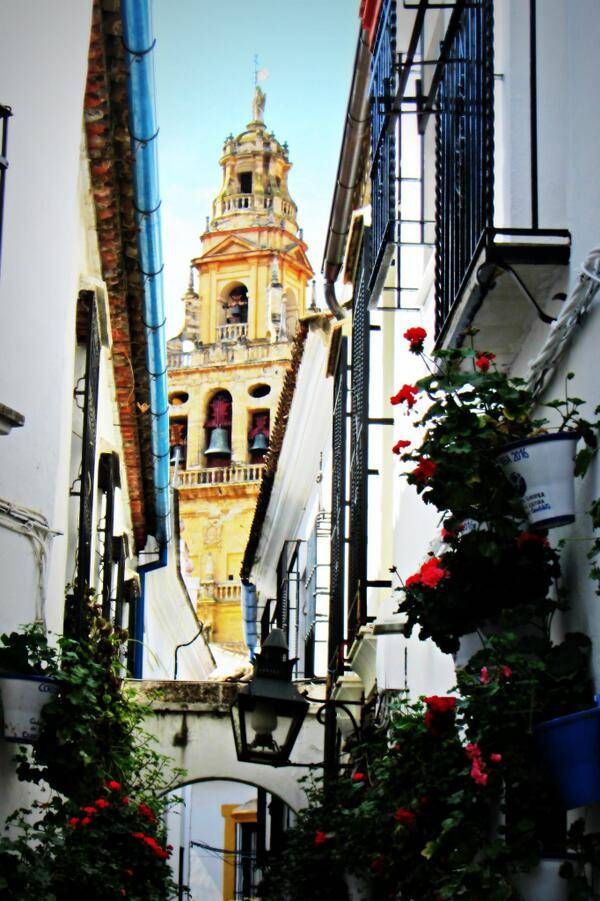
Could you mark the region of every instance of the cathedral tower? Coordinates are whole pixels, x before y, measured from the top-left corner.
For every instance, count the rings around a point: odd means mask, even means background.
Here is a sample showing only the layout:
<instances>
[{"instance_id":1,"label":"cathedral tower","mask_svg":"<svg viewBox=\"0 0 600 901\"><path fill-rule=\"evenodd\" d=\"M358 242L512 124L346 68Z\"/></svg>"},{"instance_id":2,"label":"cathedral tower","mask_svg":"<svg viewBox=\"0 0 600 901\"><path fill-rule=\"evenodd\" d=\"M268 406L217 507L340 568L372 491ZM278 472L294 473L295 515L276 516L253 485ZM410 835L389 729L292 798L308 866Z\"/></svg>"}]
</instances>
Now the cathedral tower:
<instances>
[{"instance_id":1,"label":"cathedral tower","mask_svg":"<svg viewBox=\"0 0 600 901\"><path fill-rule=\"evenodd\" d=\"M239 570L253 515L271 427L299 318L305 315L307 284L313 274L297 222L297 208L289 194L287 180L290 167L287 144L281 144L264 124L265 94L256 86L251 119L243 133L226 138L221 159L222 183L207 221L198 256L191 261L190 285L184 295L185 323L181 335L169 342L169 389L172 461L177 461L181 517L190 557L189 568L200 617L211 632L212 642L243 651Z\"/></svg>"}]
</instances>

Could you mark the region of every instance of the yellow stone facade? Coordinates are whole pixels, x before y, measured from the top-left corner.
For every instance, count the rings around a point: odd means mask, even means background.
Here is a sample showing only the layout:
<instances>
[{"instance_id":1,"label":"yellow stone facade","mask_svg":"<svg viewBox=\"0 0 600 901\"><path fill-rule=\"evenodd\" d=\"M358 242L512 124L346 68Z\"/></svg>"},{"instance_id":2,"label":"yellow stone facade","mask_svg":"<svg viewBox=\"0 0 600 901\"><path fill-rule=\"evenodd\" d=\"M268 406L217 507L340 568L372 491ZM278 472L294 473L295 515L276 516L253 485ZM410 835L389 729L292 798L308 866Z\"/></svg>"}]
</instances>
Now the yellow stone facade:
<instances>
[{"instance_id":1,"label":"yellow stone facade","mask_svg":"<svg viewBox=\"0 0 600 901\"><path fill-rule=\"evenodd\" d=\"M172 459L177 461L181 520L197 592L197 611L214 642L236 650L243 650L239 571L252 520L264 464L256 443L268 444L268 428L272 426L298 320L306 313L308 280L313 276L296 218L296 207L288 192L287 177L291 165L286 145L281 145L263 122L265 95L257 87L253 103L253 118L243 133L226 138L220 163L224 177L197 255L192 261L190 285L183 297L186 321L181 335L169 342L169 389ZM226 408L226 425L215 430L216 417ZM225 406L215 413L217 398L226 398Z\"/></svg>"}]
</instances>

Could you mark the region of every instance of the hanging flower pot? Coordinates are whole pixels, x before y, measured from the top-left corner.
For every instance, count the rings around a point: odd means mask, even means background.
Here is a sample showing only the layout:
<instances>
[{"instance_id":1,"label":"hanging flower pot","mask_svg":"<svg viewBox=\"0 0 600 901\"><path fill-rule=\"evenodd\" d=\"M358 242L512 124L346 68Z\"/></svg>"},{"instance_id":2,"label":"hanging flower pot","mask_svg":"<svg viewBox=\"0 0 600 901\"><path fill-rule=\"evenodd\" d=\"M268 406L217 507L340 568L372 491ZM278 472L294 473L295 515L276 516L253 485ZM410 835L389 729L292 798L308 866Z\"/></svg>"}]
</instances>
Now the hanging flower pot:
<instances>
[{"instance_id":1,"label":"hanging flower pot","mask_svg":"<svg viewBox=\"0 0 600 901\"><path fill-rule=\"evenodd\" d=\"M374 898L373 888L368 879L351 874L345 874L345 880L348 892L348 897L349 901L370 901Z\"/></svg>"},{"instance_id":2,"label":"hanging flower pot","mask_svg":"<svg viewBox=\"0 0 600 901\"><path fill-rule=\"evenodd\" d=\"M5 740L22 744L35 742L39 735L41 711L45 705L51 701L58 690L58 685L51 679L43 676L9 673L0 673L0 687L4 736Z\"/></svg>"},{"instance_id":3,"label":"hanging flower pot","mask_svg":"<svg viewBox=\"0 0 600 901\"><path fill-rule=\"evenodd\" d=\"M497 460L521 498L525 512L533 526L546 529L566 525L575 521L574 502L574 465L575 451L579 436L576 432L558 432L519 440L505 445Z\"/></svg>"},{"instance_id":4,"label":"hanging flower pot","mask_svg":"<svg viewBox=\"0 0 600 901\"><path fill-rule=\"evenodd\" d=\"M529 872L516 875L511 880L523 901L537 901L542 898L546 901L567 901L569 894L569 881L560 877L560 869L565 862L565 858L543 858L540 863Z\"/></svg>"},{"instance_id":5,"label":"hanging flower pot","mask_svg":"<svg viewBox=\"0 0 600 901\"><path fill-rule=\"evenodd\" d=\"M534 736L541 758L542 764L553 781L566 808L570 809L600 802L600 707L597 707L554 719L541 724L534 728Z\"/></svg>"}]
</instances>

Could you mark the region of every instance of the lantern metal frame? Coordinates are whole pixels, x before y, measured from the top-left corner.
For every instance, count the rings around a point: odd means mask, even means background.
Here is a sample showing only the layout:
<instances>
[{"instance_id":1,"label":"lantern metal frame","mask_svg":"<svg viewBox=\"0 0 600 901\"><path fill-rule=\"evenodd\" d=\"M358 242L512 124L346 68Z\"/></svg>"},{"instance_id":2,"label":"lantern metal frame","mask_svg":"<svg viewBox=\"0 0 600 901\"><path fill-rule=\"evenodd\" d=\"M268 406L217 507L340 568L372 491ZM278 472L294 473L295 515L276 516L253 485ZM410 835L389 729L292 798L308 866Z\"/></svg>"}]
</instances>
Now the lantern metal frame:
<instances>
[{"instance_id":1,"label":"lantern metal frame","mask_svg":"<svg viewBox=\"0 0 600 901\"><path fill-rule=\"evenodd\" d=\"M291 676L295 660L289 660L287 644L283 630L273 629L263 644L260 653L256 655L253 676L250 682L240 690L230 709L230 713L238 760L275 766L289 765L289 758L309 707L309 702L300 694L292 683ZM291 722L281 747L272 739L269 745L269 737L273 730L265 732L262 744L250 743L247 720L260 702L273 713L274 718L289 718Z\"/></svg>"}]
</instances>

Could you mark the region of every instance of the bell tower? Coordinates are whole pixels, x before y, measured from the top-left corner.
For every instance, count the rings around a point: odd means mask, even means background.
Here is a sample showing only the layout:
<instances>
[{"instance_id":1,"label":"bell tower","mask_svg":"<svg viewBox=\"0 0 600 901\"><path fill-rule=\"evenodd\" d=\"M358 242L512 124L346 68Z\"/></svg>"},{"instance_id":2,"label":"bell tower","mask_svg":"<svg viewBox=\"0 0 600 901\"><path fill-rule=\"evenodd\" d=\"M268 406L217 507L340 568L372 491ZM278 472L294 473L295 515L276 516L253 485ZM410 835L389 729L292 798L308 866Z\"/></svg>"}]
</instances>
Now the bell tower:
<instances>
[{"instance_id":1,"label":"bell tower","mask_svg":"<svg viewBox=\"0 0 600 901\"><path fill-rule=\"evenodd\" d=\"M216 644L245 653L242 633L239 570L253 515L280 390L291 356L291 346L299 321L306 311L308 281L313 275L297 220L297 208L288 190L288 176L291 166L287 144L281 144L264 123L265 95L257 85L252 104L252 118L240 135L226 137L220 161L222 180L200 241L199 253L191 260L190 283L182 299L185 306L185 322L182 334L169 342L169 390L172 460L176 461L181 515L190 558L190 579L200 616Z\"/></svg>"}]
</instances>

